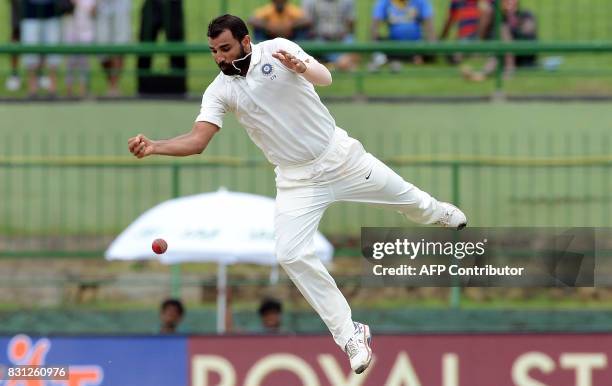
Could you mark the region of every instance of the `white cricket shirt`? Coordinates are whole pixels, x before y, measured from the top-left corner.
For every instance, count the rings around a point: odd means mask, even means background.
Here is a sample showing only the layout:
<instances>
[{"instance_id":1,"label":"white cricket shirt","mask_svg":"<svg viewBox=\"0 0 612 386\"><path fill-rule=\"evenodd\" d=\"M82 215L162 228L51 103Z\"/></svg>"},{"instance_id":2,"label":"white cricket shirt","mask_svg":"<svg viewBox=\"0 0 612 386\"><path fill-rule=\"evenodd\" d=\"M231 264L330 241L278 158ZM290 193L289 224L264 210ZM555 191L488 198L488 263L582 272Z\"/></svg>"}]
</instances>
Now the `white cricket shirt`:
<instances>
[{"instance_id":1,"label":"white cricket shirt","mask_svg":"<svg viewBox=\"0 0 612 386\"><path fill-rule=\"evenodd\" d=\"M298 74L288 69L271 55L282 48L303 61L311 57L295 43L285 39L278 38L257 44L251 44L252 54L251 61L246 77L225 75L221 72L207 88L203 96L201 110L195 121L206 121L221 127L225 113L229 111L234 112L239 122L243 125L251 139L263 152L268 160L275 165L282 166L296 165L314 160L325 151L331 140L336 126L335 121L327 109L322 103L312 84Z\"/></svg>"}]
</instances>

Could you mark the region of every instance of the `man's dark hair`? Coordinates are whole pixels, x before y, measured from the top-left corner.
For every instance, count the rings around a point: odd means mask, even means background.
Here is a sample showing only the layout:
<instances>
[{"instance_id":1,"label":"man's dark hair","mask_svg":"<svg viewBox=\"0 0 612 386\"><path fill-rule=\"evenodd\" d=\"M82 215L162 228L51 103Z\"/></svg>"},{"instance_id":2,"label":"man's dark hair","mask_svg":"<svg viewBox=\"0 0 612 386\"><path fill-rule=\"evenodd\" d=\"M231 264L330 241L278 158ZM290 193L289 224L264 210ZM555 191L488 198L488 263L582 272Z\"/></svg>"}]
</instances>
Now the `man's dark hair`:
<instances>
[{"instance_id":1,"label":"man's dark hair","mask_svg":"<svg viewBox=\"0 0 612 386\"><path fill-rule=\"evenodd\" d=\"M271 311L282 313L282 304L278 300L271 298L267 298L262 301L262 302L259 307L258 312L260 316L262 316Z\"/></svg>"},{"instance_id":2,"label":"man's dark hair","mask_svg":"<svg viewBox=\"0 0 612 386\"><path fill-rule=\"evenodd\" d=\"M165 310L170 307L175 307L180 315L182 316L185 312L184 307L181 301L177 299L167 299L162 302L161 306L161 310L162 312Z\"/></svg>"},{"instance_id":3,"label":"man's dark hair","mask_svg":"<svg viewBox=\"0 0 612 386\"><path fill-rule=\"evenodd\" d=\"M208 32L207 36L213 39L217 37L225 30L230 30L234 38L240 41L249 33L248 29L244 21L240 18L236 16L228 14L226 14L213 19L210 23L208 27Z\"/></svg>"}]
</instances>

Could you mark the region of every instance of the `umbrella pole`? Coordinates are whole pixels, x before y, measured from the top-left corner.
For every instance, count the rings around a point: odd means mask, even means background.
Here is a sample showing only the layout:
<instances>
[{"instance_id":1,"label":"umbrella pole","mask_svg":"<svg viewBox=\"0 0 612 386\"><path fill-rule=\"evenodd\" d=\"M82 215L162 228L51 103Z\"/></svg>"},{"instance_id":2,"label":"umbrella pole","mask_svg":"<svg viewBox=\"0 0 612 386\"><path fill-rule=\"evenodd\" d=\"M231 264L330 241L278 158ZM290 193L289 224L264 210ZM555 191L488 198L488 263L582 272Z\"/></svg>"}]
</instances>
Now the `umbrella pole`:
<instances>
[{"instance_id":1,"label":"umbrella pole","mask_svg":"<svg viewBox=\"0 0 612 386\"><path fill-rule=\"evenodd\" d=\"M278 264L276 264L272 266L270 273L270 283L271 285L275 285L278 284L279 279L279 275Z\"/></svg>"},{"instance_id":2,"label":"umbrella pole","mask_svg":"<svg viewBox=\"0 0 612 386\"><path fill-rule=\"evenodd\" d=\"M173 298L180 298L181 294L181 269L180 264L176 263L178 264L173 264L171 267L171 293Z\"/></svg>"},{"instance_id":3,"label":"umbrella pole","mask_svg":"<svg viewBox=\"0 0 612 386\"><path fill-rule=\"evenodd\" d=\"M225 332L225 320L227 304L227 277L226 264L218 264L217 289L217 333L221 334Z\"/></svg>"}]
</instances>

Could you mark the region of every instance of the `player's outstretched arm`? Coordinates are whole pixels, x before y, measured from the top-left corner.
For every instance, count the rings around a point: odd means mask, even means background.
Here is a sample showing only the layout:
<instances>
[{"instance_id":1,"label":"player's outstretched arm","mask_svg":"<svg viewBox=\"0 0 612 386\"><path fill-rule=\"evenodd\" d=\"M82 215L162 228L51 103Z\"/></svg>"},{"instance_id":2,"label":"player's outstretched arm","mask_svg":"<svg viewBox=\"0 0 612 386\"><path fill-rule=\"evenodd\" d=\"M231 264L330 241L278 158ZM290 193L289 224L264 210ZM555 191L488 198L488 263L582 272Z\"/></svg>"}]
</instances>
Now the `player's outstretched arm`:
<instances>
[{"instance_id":1,"label":"player's outstretched arm","mask_svg":"<svg viewBox=\"0 0 612 386\"><path fill-rule=\"evenodd\" d=\"M141 134L129 139L128 144L129 151L138 158L143 158L150 155L154 155L185 156L202 153L214 135L219 129L219 127L209 122L195 122L192 130L188 133L170 139L153 141Z\"/></svg>"},{"instance_id":2,"label":"player's outstretched arm","mask_svg":"<svg viewBox=\"0 0 612 386\"><path fill-rule=\"evenodd\" d=\"M312 84L318 86L328 86L332 84L332 77L330 71L323 65L314 59L311 59L306 63L284 50L280 50L272 55L281 62L286 67L302 76Z\"/></svg>"}]
</instances>

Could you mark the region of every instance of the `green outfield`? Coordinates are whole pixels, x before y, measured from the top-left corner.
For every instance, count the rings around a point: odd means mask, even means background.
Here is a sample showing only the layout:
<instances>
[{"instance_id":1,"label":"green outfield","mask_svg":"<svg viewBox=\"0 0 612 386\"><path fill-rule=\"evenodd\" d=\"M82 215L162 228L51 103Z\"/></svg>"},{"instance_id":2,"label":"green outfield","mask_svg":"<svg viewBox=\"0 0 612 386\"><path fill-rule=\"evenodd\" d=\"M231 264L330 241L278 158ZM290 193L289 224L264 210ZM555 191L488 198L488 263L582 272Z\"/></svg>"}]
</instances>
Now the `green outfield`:
<instances>
[{"instance_id":1,"label":"green outfield","mask_svg":"<svg viewBox=\"0 0 612 386\"><path fill-rule=\"evenodd\" d=\"M531 225L610 226L612 180L610 165L612 145L612 106L606 103L576 104L509 104L447 104L425 105L379 104L329 104L338 124L362 141L368 150L390 163L402 176L443 200L458 199L474 226ZM198 103L129 102L109 103L0 105L0 116L11 118L0 120L0 180L5 182L0 185L0 231L15 235L114 234L149 207L173 195L172 158L159 158L156 163L127 159L127 137L141 131L156 138L173 136L189 129L198 110ZM273 170L263 162L262 157L232 116L203 156L184 159L177 163L180 195L216 190L219 186L274 196ZM394 212L353 204L337 204L329 209L322 223L322 230L328 233L356 233L361 226L410 225ZM40 167L36 163L41 157L61 163L67 160L78 164ZM207 160L222 163L214 165L193 165ZM260 162L251 166L239 164L248 160Z\"/></svg>"}]
</instances>

